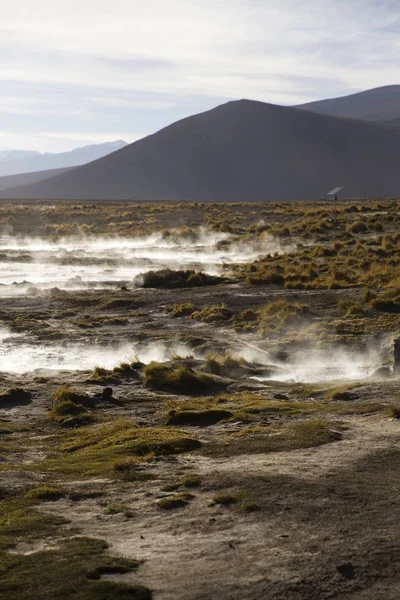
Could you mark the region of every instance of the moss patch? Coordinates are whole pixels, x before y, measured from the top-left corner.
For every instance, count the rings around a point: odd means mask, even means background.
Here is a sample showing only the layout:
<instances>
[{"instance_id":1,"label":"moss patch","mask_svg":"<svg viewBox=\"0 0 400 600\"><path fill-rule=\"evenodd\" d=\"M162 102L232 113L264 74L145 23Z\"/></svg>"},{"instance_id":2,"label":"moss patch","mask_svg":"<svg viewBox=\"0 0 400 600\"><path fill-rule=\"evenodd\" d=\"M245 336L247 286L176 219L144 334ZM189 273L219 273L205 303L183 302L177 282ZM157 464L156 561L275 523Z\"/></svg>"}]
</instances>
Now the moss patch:
<instances>
[{"instance_id":1,"label":"moss patch","mask_svg":"<svg viewBox=\"0 0 400 600\"><path fill-rule=\"evenodd\" d=\"M110 581L101 581L102 575L111 575L127 573L135 570L138 566L138 562L110 556L106 552L108 545L101 540L86 538L73 538L62 543L58 549L38 552L22 556L1 553L0 574L0 595L3 600L44 600L48 598L86 600L114 600L115 598L127 600L151 600L152 596L151 591L141 586L127 585Z\"/></svg>"},{"instance_id":2,"label":"moss patch","mask_svg":"<svg viewBox=\"0 0 400 600\"><path fill-rule=\"evenodd\" d=\"M342 436L338 430L338 424L322 420L309 420L296 422L275 427L262 428L258 427L249 427L239 433L235 432L221 440L210 443L204 452L213 456L229 456L241 454L256 454L277 451L283 451L313 447L340 440Z\"/></svg>"}]
</instances>

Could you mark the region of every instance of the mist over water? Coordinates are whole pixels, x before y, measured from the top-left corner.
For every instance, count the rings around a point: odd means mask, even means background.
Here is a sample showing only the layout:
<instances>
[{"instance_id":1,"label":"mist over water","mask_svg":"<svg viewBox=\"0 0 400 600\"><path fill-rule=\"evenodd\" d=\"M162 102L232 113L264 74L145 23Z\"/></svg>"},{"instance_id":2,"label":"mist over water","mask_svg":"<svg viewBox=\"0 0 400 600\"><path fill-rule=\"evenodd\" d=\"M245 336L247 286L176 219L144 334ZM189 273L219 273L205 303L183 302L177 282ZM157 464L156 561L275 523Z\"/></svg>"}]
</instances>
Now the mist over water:
<instances>
[{"instance_id":1,"label":"mist over water","mask_svg":"<svg viewBox=\"0 0 400 600\"><path fill-rule=\"evenodd\" d=\"M335 349L305 352L302 357L296 357L290 362L281 364L281 373L268 378L277 381L287 382L291 381L301 383L313 383L346 380L344 381L358 380L362 380L372 375L382 364L382 359L378 350L372 348L365 352L353 352L342 349ZM266 377L253 377L258 381L267 381Z\"/></svg>"},{"instance_id":2,"label":"mist over water","mask_svg":"<svg viewBox=\"0 0 400 600\"><path fill-rule=\"evenodd\" d=\"M285 246L268 234L251 243L238 241L229 234L212 232L201 228L186 238L172 231L167 234L156 234L143 238L67 238L56 241L28 238L21 239L7 235L0 236L0 297L4 298L44 292L54 287L67 290L103 289L124 284L134 287L133 279L139 274L163 268L200 270L209 274L222 274L225 265L251 262L263 255L281 254L293 250L293 246ZM45 369L68 370L90 370L97 366L111 369L123 361L132 361L135 357L145 363L170 360L174 354L185 356L194 353L182 344L151 344L147 346L136 342L106 345L84 342L34 342L29 335L15 334L0 325L0 371L22 373ZM282 381L308 382L364 379L381 365L378 354L374 351L356 354L337 350L306 353L285 363L274 363L267 352L244 345L237 355L247 360L266 365L275 364L279 371L271 379ZM254 377L259 381L266 381L268 377Z\"/></svg>"},{"instance_id":3,"label":"mist over water","mask_svg":"<svg viewBox=\"0 0 400 600\"><path fill-rule=\"evenodd\" d=\"M262 255L281 253L286 251L279 241L267 236L259 242L251 244L235 243L230 244L230 234L209 232L201 229L195 236L188 239L173 236L153 235L143 238L66 238L55 242L32 238L21 239L9 236L0 236L0 296L4 297L27 293L29 286L37 287L39 291L56 287L69 290L91 288L101 288L117 284L131 284L136 276L145 272L164 268L201 270L212 275L221 274L224 265L249 262Z\"/></svg>"}]
</instances>

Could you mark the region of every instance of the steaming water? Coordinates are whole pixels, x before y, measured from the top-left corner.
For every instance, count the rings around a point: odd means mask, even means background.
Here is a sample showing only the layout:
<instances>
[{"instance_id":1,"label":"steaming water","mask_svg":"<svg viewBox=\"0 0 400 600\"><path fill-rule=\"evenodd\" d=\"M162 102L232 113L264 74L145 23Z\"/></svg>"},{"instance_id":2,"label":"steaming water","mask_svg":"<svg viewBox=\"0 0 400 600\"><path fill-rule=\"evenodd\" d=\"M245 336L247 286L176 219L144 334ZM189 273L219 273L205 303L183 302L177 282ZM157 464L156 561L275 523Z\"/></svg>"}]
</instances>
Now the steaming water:
<instances>
[{"instance_id":1,"label":"steaming water","mask_svg":"<svg viewBox=\"0 0 400 600\"><path fill-rule=\"evenodd\" d=\"M126 283L131 284L135 277L144 272L168 267L172 269L190 268L200 270L210 274L221 274L223 264L243 263L253 260L261 255L280 253L286 251L272 238L266 238L256 246L235 244L223 250L218 244L229 239L229 234L201 231L195 240L180 239L176 240L164 239L159 235L136 239L65 239L54 243L38 239L20 239L9 237L0 237L0 297L7 297L25 293L32 286L44 290L54 287L62 289L84 289L90 287L102 288L114 284Z\"/></svg>"},{"instance_id":2,"label":"steaming water","mask_svg":"<svg viewBox=\"0 0 400 600\"><path fill-rule=\"evenodd\" d=\"M293 248L281 247L279 241L267 236L255 245L231 244L224 248L223 242L231 242L229 234L222 233L216 234L201 229L194 239L176 239L173 235L166 239L159 234L137 239L70 238L54 242L37 239L20 239L8 236L0 237L0 297L5 298L30 293L32 286L40 292L54 287L71 290L75 289L102 288L124 284L131 285L136 276L147 271L168 267L173 269L190 268L201 270L210 274L220 274L224 264L249 262L262 255L282 253ZM110 347L75 343L71 344L35 344L29 339L0 328L0 370L21 373L39 369L90 370L97 365L110 369L122 361L129 360L136 356L145 363L155 360L163 361L168 360L174 352L184 356L190 353L187 348L162 346L143 348L133 343ZM377 356L334 354L308 356L292 364L282 364L279 375L274 376L274 380L310 382L343 379L363 379L380 365ZM253 357L257 361L271 364L269 357L264 354ZM252 360L248 350L241 354L247 359Z\"/></svg>"},{"instance_id":3,"label":"steaming water","mask_svg":"<svg viewBox=\"0 0 400 600\"><path fill-rule=\"evenodd\" d=\"M175 353L184 356L190 354L188 348L181 344L141 346L134 343L115 346L105 346L83 343L79 344L51 345L46 344L20 343L22 336L11 334L5 330L0 330L0 358L1 370L11 373L25 373L43 369L48 370L82 371L91 370L98 366L111 369L124 361L130 362L136 358L146 364L154 360L162 362L170 360Z\"/></svg>"},{"instance_id":4,"label":"steaming water","mask_svg":"<svg viewBox=\"0 0 400 600\"><path fill-rule=\"evenodd\" d=\"M261 382L272 379L276 381L287 382L291 381L301 383L313 383L346 380L344 381L358 380L362 380L370 376L380 367L382 363L378 353L374 350L365 353L351 352L336 349L334 350L306 354L300 359L295 360L292 364L282 364L280 373L269 378L263 377L251 377L253 379Z\"/></svg>"}]
</instances>

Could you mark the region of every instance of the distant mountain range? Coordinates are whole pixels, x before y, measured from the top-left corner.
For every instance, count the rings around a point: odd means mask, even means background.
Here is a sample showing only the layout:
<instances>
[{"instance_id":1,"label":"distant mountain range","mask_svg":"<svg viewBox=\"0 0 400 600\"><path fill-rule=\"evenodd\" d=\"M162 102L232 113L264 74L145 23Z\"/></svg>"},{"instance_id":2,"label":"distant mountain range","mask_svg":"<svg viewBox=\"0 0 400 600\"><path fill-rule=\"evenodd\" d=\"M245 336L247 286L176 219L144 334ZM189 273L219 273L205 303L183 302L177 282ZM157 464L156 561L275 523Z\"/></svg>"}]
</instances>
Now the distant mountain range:
<instances>
[{"instance_id":1,"label":"distant mountain range","mask_svg":"<svg viewBox=\"0 0 400 600\"><path fill-rule=\"evenodd\" d=\"M95 160L122 148L128 144L125 141L120 140L116 141L82 147L68 152L58 153L47 153L43 154L33 151L22 151L18 150L0 151L0 177L5 176L70 167L78 166Z\"/></svg>"},{"instance_id":2,"label":"distant mountain range","mask_svg":"<svg viewBox=\"0 0 400 600\"><path fill-rule=\"evenodd\" d=\"M179 121L147 137L95 161L37 182L3 191L0 197L27 198L48 198L105 200L112 199L212 201L275 201L322 198L333 186L344 186L347 197L400 196L399 164L400 160L400 86L388 86L359 94L295 107L286 107L248 100L232 101L205 112Z\"/></svg>"}]
</instances>

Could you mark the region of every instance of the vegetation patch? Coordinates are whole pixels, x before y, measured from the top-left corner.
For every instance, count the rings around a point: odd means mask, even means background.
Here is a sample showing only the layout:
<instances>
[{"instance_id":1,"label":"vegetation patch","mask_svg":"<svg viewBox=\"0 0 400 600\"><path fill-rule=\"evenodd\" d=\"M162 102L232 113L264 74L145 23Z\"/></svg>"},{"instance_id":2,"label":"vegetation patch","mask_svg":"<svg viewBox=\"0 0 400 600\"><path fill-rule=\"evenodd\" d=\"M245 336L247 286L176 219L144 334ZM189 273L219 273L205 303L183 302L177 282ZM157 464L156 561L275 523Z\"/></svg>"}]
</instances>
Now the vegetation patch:
<instances>
[{"instance_id":1,"label":"vegetation patch","mask_svg":"<svg viewBox=\"0 0 400 600\"><path fill-rule=\"evenodd\" d=\"M191 411L184 410L180 411L172 410L168 412L167 425L173 425L182 426L186 425L203 426L208 426L213 425L223 420L231 419L233 417L233 413L227 410L217 409L211 409L207 410Z\"/></svg>"},{"instance_id":2,"label":"vegetation patch","mask_svg":"<svg viewBox=\"0 0 400 600\"><path fill-rule=\"evenodd\" d=\"M226 278L219 277L192 270L172 270L168 268L155 271L150 271L135 278L135 284L144 288L161 288L168 289L192 287L196 287L221 284L225 282Z\"/></svg>"},{"instance_id":3,"label":"vegetation patch","mask_svg":"<svg viewBox=\"0 0 400 600\"><path fill-rule=\"evenodd\" d=\"M63 386L56 391L53 396L53 402L55 405L67 402L76 405L82 405L87 404L90 399L86 394L82 394L73 390L68 386Z\"/></svg>"},{"instance_id":4,"label":"vegetation patch","mask_svg":"<svg viewBox=\"0 0 400 600\"><path fill-rule=\"evenodd\" d=\"M231 320L234 314L231 310L227 309L224 304L219 304L215 305L207 306L200 310L194 311L191 316L192 319L203 322L210 323L226 322Z\"/></svg>"},{"instance_id":5,"label":"vegetation patch","mask_svg":"<svg viewBox=\"0 0 400 600\"><path fill-rule=\"evenodd\" d=\"M309 448L340 440L342 436L338 430L338 424L323 420L310 420L296 422L274 427L263 428L259 427L249 427L244 430L230 434L223 439L208 444L204 452L213 456L230 456L238 454L255 454L280 451L285 451L303 448Z\"/></svg>"},{"instance_id":6,"label":"vegetation patch","mask_svg":"<svg viewBox=\"0 0 400 600\"><path fill-rule=\"evenodd\" d=\"M290 327L294 328L299 327L310 321L312 317L311 309L308 305L290 301L284 298L271 302L260 311L260 316L258 324L258 332L262 335L273 332L279 332Z\"/></svg>"},{"instance_id":7,"label":"vegetation patch","mask_svg":"<svg viewBox=\"0 0 400 600\"><path fill-rule=\"evenodd\" d=\"M175 318L180 317L186 316L190 316L197 310L195 305L192 303L184 303L180 304L175 304L166 308L166 313Z\"/></svg>"},{"instance_id":8,"label":"vegetation patch","mask_svg":"<svg viewBox=\"0 0 400 600\"><path fill-rule=\"evenodd\" d=\"M213 497L212 502L214 505L229 506L236 504L239 500L238 496L237 495L229 494L220 494Z\"/></svg>"},{"instance_id":9,"label":"vegetation patch","mask_svg":"<svg viewBox=\"0 0 400 600\"><path fill-rule=\"evenodd\" d=\"M157 503L158 508L165 510L168 510L182 508L188 505L190 501L194 498L194 495L187 492L185 492L161 499Z\"/></svg>"},{"instance_id":10,"label":"vegetation patch","mask_svg":"<svg viewBox=\"0 0 400 600\"><path fill-rule=\"evenodd\" d=\"M3 600L42 600L46 598L73 598L77 600L113 600L117 598L127 600L151 600L152 595L149 589L136 585L128 585L111 581L100 581L103 575L111 576L135 571L140 563L136 561L119 558L107 554L108 544L102 540L80 537L63 541L57 549L38 552L25 555L1 553L0 572L0 595Z\"/></svg>"},{"instance_id":11,"label":"vegetation patch","mask_svg":"<svg viewBox=\"0 0 400 600\"><path fill-rule=\"evenodd\" d=\"M63 437L68 439L63 443L56 457L50 458L39 465L41 470L88 475L103 474L107 473L129 481L129 473L132 473L132 464L126 465L125 460L137 457L138 461L148 457L182 453L198 449L202 445L197 439L185 432L175 429L160 427L136 427L129 419L123 419L110 424L84 428L71 432Z\"/></svg>"},{"instance_id":12,"label":"vegetation patch","mask_svg":"<svg viewBox=\"0 0 400 600\"><path fill-rule=\"evenodd\" d=\"M145 384L152 389L180 394L195 395L200 395L223 387L222 383L216 381L207 374L198 373L187 367L183 366L176 366L165 363L152 362L143 369Z\"/></svg>"}]
</instances>

